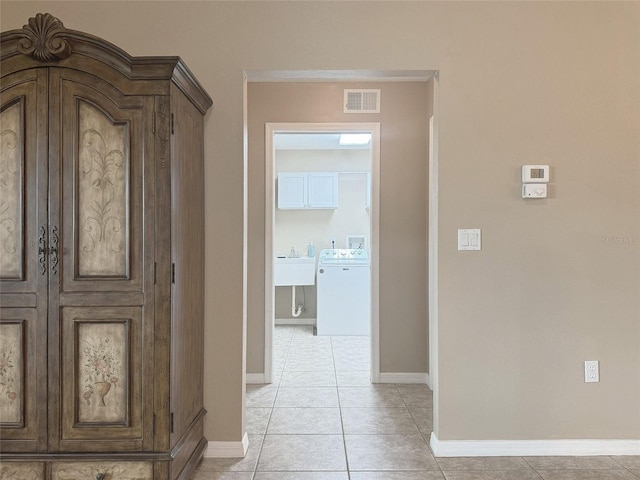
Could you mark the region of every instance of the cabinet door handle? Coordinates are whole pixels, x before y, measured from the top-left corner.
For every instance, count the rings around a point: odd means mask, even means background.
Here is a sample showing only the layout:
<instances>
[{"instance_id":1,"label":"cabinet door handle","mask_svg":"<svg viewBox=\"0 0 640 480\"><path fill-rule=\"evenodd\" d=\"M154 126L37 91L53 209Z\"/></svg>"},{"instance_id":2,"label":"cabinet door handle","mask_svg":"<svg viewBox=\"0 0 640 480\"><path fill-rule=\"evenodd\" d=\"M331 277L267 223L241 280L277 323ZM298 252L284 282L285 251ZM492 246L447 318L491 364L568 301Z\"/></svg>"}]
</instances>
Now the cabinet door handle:
<instances>
[{"instance_id":1,"label":"cabinet door handle","mask_svg":"<svg viewBox=\"0 0 640 480\"><path fill-rule=\"evenodd\" d=\"M57 268L58 266L58 254L59 238L57 234L58 230L56 226L51 227L50 244L50 251L51 257L50 262L52 275L56 275L58 272Z\"/></svg>"},{"instance_id":2,"label":"cabinet door handle","mask_svg":"<svg viewBox=\"0 0 640 480\"><path fill-rule=\"evenodd\" d=\"M47 267L47 263L46 258L48 253L47 248L46 227L41 225L39 230L38 247L38 261L41 275L45 275Z\"/></svg>"}]
</instances>

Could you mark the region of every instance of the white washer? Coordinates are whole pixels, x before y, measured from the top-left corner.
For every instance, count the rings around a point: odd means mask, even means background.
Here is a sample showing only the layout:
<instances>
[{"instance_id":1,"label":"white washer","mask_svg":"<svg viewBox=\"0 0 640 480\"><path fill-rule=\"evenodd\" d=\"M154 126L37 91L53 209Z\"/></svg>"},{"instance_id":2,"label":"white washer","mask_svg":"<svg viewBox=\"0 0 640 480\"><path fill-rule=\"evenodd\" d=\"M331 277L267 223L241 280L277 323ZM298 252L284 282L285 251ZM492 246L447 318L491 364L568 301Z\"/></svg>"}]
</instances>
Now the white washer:
<instances>
[{"instance_id":1,"label":"white washer","mask_svg":"<svg viewBox=\"0 0 640 480\"><path fill-rule=\"evenodd\" d=\"M370 335L370 306L371 302L370 273L370 257L365 249L326 249L321 251L318 260L317 283L317 335Z\"/></svg>"}]
</instances>

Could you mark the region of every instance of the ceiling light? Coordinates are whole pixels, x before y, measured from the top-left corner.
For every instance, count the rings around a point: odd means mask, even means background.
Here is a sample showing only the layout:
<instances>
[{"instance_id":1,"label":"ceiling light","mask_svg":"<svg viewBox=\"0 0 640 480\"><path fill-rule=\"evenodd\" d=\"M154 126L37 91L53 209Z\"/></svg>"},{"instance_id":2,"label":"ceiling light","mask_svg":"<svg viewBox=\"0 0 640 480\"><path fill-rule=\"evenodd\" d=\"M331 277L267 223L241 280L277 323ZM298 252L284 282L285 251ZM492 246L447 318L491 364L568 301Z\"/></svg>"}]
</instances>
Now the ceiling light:
<instances>
[{"instance_id":1,"label":"ceiling light","mask_svg":"<svg viewBox=\"0 0 640 480\"><path fill-rule=\"evenodd\" d=\"M339 144L343 146L352 145L364 145L368 144L371 140L371 133L350 133L348 134L340 134Z\"/></svg>"}]
</instances>

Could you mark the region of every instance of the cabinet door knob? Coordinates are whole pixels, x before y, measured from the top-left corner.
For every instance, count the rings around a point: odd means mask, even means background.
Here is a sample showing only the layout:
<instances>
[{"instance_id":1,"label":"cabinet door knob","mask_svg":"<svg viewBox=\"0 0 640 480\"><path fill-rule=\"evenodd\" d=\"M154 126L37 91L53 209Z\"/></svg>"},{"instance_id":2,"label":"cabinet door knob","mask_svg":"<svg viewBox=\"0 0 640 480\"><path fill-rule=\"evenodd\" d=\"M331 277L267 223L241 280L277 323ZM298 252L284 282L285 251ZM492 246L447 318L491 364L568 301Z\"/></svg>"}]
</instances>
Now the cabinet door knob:
<instances>
[{"instance_id":1,"label":"cabinet door knob","mask_svg":"<svg viewBox=\"0 0 640 480\"><path fill-rule=\"evenodd\" d=\"M97 473L96 476L96 480L105 480L105 476L106 477L105 473Z\"/></svg>"}]
</instances>

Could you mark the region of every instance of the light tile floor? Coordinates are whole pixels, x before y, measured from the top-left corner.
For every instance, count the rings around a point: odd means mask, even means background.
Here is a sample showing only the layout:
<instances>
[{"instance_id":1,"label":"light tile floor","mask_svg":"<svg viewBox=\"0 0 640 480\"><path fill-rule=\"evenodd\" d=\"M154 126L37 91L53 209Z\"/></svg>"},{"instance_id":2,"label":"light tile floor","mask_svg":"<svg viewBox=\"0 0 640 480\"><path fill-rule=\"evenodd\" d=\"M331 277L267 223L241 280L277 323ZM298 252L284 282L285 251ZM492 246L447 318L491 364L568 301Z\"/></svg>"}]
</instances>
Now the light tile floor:
<instances>
[{"instance_id":1,"label":"light tile floor","mask_svg":"<svg viewBox=\"0 0 640 480\"><path fill-rule=\"evenodd\" d=\"M191 480L640 480L640 457L508 457L468 458L434 458L428 444L432 426L432 394L426 386L393 384L373 385L369 382L369 337L314 337L311 327L277 326L274 337L274 383L267 385L247 385L247 403L246 422L250 445L246 457L241 459L204 459Z\"/></svg>"}]
</instances>

